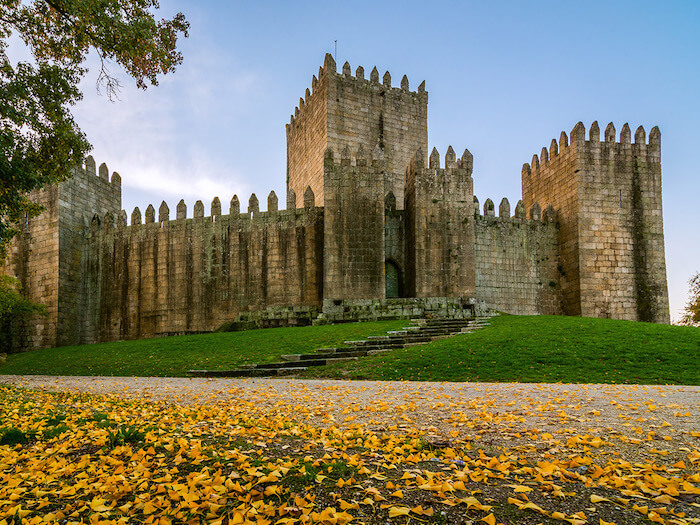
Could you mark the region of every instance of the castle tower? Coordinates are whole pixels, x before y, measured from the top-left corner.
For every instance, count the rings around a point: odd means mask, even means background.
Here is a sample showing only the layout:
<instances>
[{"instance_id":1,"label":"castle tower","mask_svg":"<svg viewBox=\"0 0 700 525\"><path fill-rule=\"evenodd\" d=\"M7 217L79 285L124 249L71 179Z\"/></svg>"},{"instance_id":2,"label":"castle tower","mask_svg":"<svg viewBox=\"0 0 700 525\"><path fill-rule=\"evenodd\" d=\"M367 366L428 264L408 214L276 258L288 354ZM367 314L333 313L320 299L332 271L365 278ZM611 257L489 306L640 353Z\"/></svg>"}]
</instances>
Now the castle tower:
<instances>
[{"instance_id":1,"label":"castle tower","mask_svg":"<svg viewBox=\"0 0 700 525\"><path fill-rule=\"evenodd\" d=\"M474 205L472 172L473 157L467 149L459 160L450 146L445 156L444 166L440 167L440 157L436 149L432 150L427 167L423 149L416 153L405 174L406 198L406 288L408 297L474 297L476 285L474 241L475 237L473 211Z\"/></svg>"},{"instance_id":2,"label":"castle tower","mask_svg":"<svg viewBox=\"0 0 700 525\"><path fill-rule=\"evenodd\" d=\"M48 317L37 317L26 323L19 338L30 348L51 347L81 342L81 320L86 313L88 291L82 268L85 245L84 227L96 213L102 216L108 212L116 216L121 208L121 177L115 172L110 181L108 167L103 163L97 171L94 159L89 156L84 167L75 167L72 178L30 195L31 200L44 206L45 210L37 217L25 221L19 225L20 233L12 242L8 256L0 267L0 274L10 275L20 280L24 295L33 301L47 305Z\"/></svg>"},{"instance_id":3,"label":"castle tower","mask_svg":"<svg viewBox=\"0 0 700 525\"><path fill-rule=\"evenodd\" d=\"M391 75L387 71L380 82L378 70L374 68L366 80L363 67L358 67L353 77L347 61L339 74L331 54L327 54L317 77L313 77L311 90L307 90L286 127L287 139L287 192L294 191L298 207L303 206L304 191L310 186L316 198L316 206L325 206L324 177L324 157L327 147L339 154L347 145L354 153L361 145L368 153L378 147L385 157L386 167L383 177L384 193L393 192L399 208L403 209L404 197L403 187L405 170L417 149L427 150L427 107L428 95L422 82L417 92L410 91L408 79L404 76L399 87L391 87Z\"/></svg>"},{"instance_id":4,"label":"castle tower","mask_svg":"<svg viewBox=\"0 0 700 525\"><path fill-rule=\"evenodd\" d=\"M587 141L583 124L579 122L568 137L563 131L559 141L552 140L549 150L543 148L540 156L533 156L532 163L523 165L522 178L523 201L527 209L537 201L543 208L551 204L557 212L559 221L560 269L565 314L668 323L670 318L666 277L661 197L660 131L655 127L651 130L647 144L645 130L639 126L632 144L629 126L625 123L617 143L613 124L607 125L602 142L597 121L592 124Z\"/></svg>"},{"instance_id":5,"label":"castle tower","mask_svg":"<svg viewBox=\"0 0 700 525\"><path fill-rule=\"evenodd\" d=\"M324 161L324 184L326 200L324 210L324 234L323 295L325 301L368 299L383 299L385 295L385 272L384 187L383 182L386 166L385 160L380 156L366 155L362 146L353 156L347 146L337 155L330 147L326 150Z\"/></svg>"}]
</instances>

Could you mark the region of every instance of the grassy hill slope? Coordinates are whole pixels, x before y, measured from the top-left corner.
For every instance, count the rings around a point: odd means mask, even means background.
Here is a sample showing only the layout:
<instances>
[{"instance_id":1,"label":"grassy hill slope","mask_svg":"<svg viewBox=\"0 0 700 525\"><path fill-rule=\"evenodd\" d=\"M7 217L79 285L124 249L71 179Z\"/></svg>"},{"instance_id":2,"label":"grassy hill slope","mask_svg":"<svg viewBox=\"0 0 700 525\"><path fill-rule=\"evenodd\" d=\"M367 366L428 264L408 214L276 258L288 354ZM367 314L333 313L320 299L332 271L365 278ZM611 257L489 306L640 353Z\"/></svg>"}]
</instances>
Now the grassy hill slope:
<instances>
[{"instance_id":1,"label":"grassy hill slope","mask_svg":"<svg viewBox=\"0 0 700 525\"><path fill-rule=\"evenodd\" d=\"M474 333L398 350L382 355L310 369L303 376L363 379L449 381L633 383L700 385L700 328L681 327L600 319L554 316L504 316L493 318L491 325ZM381 334L408 324L407 320L296 328L282 328L153 339L47 349L8 356L7 363L0 365L0 374L101 375L126 376L184 376L189 369L229 369L248 363L277 361L283 353L310 353L317 348L338 345L346 340Z\"/></svg>"},{"instance_id":2,"label":"grassy hill slope","mask_svg":"<svg viewBox=\"0 0 700 525\"><path fill-rule=\"evenodd\" d=\"M357 362L336 364L307 372L308 377L316 376L361 379L447 381L636 383L653 384L700 384L700 328L683 327L602 319L556 316L506 316L493 318L490 326L474 333L434 342L428 345L404 348L385 355L369 357Z\"/></svg>"},{"instance_id":3,"label":"grassy hill slope","mask_svg":"<svg viewBox=\"0 0 700 525\"><path fill-rule=\"evenodd\" d=\"M244 364L278 361L283 354L312 352L317 348L339 345L345 340L359 339L368 335L383 335L388 330L398 329L408 323L404 321L396 321L359 323L310 327L278 328L157 338L45 349L9 355L5 364L0 366L0 374L96 375L113 376L185 376L188 369L232 369Z\"/></svg>"}]
</instances>

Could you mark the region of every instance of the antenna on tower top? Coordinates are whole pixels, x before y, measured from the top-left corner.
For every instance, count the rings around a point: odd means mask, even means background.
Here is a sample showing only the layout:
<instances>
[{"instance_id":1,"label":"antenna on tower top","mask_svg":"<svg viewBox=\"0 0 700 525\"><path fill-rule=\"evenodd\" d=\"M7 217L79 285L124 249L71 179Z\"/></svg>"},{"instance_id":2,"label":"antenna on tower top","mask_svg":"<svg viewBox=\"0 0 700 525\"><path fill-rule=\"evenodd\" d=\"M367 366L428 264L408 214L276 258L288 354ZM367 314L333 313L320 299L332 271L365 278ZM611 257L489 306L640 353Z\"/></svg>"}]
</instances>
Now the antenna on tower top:
<instances>
[{"instance_id":1,"label":"antenna on tower top","mask_svg":"<svg viewBox=\"0 0 700 525\"><path fill-rule=\"evenodd\" d=\"M335 48L334 59L336 62L336 64L338 59L337 54L337 38L334 42Z\"/></svg>"}]
</instances>

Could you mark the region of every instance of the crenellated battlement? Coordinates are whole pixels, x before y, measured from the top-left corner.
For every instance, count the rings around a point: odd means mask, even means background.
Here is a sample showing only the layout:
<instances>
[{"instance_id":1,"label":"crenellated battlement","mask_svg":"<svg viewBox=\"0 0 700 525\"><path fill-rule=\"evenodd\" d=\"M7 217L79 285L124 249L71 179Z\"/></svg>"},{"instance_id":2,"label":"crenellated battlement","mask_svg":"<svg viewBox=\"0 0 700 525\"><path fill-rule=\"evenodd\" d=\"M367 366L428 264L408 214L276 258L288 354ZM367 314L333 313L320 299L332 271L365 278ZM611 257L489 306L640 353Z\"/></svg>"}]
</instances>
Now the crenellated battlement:
<instances>
[{"instance_id":1,"label":"crenellated battlement","mask_svg":"<svg viewBox=\"0 0 700 525\"><path fill-rule=\"evenodd\" d=\"M471 176L473 171L473 155L466 148L461 157L457 158L453 147L449 145L444 157L444 164L441 165L440 159L440 155L436 147L433 148L426 162L425 155L421 147L416 151L407 169L412 170L436 170L445 170L449 172L456 170L467 171L467 175Z\"/></svg>"},{"instance_id":2,"label":"crenellated battlement","mask_svg":"<svg viewBox=\"0 0 700 525\"><path fill-rule=\"evenodd\" d=\"M307 188L304 208L297 210L294 200L287 203L287 209L279 210L278 205L278 199L275 192L271 190L267 200L267 210L261 211L256 193L251 194L248 203L247 212L241 212L239 197L235 194L230 201L228 214L222 214L221 200L215 196L210 205L210 214L206 216L204 204L201 200L197 200L193 208L192 216L188 218L187 206L183 198L177 205L174 219L170 217L170 208L166 202L162 201L157 212L153 205L149 204L143 215L139 207L135 207L130 216L130 222L127 223L127 212L123 209L116 217L110 212L103 214L95 214L91 221L91 228L95 230L100 228L109 230L115 227L121 229L153 224L161 228L175 226L185 221L196 221L213 223L220 222L243 221L264 223L272 221L276 222L293 221L301 218L306 210L316 209L314 193L311 189Z\"/></svg>"},{"instance_id":3,"label":"crenellated battlement","mask_svg":"<svg viewBox=\"0 0 700 525\"><path fill-rule=\"evenodd\" d=\"M428 94L425 88L425 79L420 83L416 91L410 91L408 76L404 74L398 86L392 86L392 77L389 71L385 71L380 81L379 71L375 65L369 74L369 78L365 78L365 69L362 65L357 67L353 76L349 62L344 63L340 72L337 71L337 65L331 54L326 54L323 66L319 67L318 76L313 75L311 83L311 89L307 88L304 97L299 99L299 103L295 108L290 117L290 121L286 128L289 133L289 128L294 126L299 115L303 113L306 106L319 95L321 85L325 87L330 78L344 86L359 89L370 90L384 94L389 93L399 97L411 97L421 102L427 103Z\"/></svg>"},{"instance_id":4,"label":"crenellated battlement","mask_svg":"<svg viewBox=\"0 0 700 525\"><path fill-rule=\"evenodd\" d=\"M109 169L105 163L100 164L99 168L96 168L96 162L92 156L88 156L83 165L77 166L73 169L73 178L79 177L78 178L90 176L96 177L110 185L115 190L121 191L121 177L118 172L113 172L110 178Z\"/></svg>"},{"instance_id":5,"label":"crenellated battlement","mask_svg":"<svg viewBox=\"0 0 700 525\"><path fill-rule=\"evenodd\" d=\"M607 125L602 140L598 122L594 120L588 132L588 137L586 141L586 129L582 122L578 122L571 131L569 135L563 130L560 135L559 141L553 138L550 144L549 148L543 147L539 155L534 154L530 163L524 163L522 170L522 175L524 179L539 171L543 167L556 160L559 156L576 153L578 155L593 154L597 156L609 158L613 157L620 160L630 160L639 156L649 157L652 161L660 158L660 148L661 134L658 126L654 126L649 133L648 138L644 127L640 125L635 132L633 143L631 139L631 132L629 124L625 123L622 127L617 141L616 129L612 121Z\"/></svg>"},{"instance_id":6,"label":"crenellated battlement","mask_svg":"<svg viewBox=\"0 0 700 525\"><path fill-rule=\"evenodd\" d=\"M380 167L384 166L386 162L387 152L376 145L373 150L369 151L361 144L356 150L352 150L347 144L340 152L336 151L330 146L326 148L324 156L324 162L331 166L362 167Z\"/></svg>"},{"instance_id":7,"label":"crenellated battlement","mask_svg":"<svg viewBox=\"0 0 700 525\"><path fill-rule=\"evenodd\" d=\"M494 203L489 197L484 203L482 215L478 198L474 195L474 218L489 222L500 222L498 223L510 222L514 224L535 223L556 223L557 217L556 211L551 204L547 206L543 212L540 205L537 201L527 210L522 200L517 202L513 215L511 217L511 206L509 200L504 197L500 202L497 215Z\"/></svg>"}]
</instances>

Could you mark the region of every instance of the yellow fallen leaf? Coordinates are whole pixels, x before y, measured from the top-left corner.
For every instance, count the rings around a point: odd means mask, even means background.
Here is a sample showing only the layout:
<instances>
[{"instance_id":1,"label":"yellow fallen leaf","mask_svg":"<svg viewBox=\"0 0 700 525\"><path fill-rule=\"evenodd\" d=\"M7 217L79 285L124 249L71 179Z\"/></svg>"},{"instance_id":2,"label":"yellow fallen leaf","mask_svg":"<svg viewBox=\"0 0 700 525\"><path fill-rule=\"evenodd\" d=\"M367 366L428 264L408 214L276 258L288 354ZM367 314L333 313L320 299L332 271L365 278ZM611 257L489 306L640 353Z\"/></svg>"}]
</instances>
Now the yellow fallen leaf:
<instances>
[{"instance_id":1,"label":"yellow fallen leaf","mask_svg":"<svg viewBox=\"0 0 700 525\"><path fill-rule=\"evenodd\" d=\"M90 504L90 508L95 512L106 512L110 510L111 510L111 508L104 505L105 500L96 497L94 497Z\"/></svg>"},{"instance_id":2,"label":"yellow fallen leaf","mask_svg":"<svg viewBox=\"0 0 700 525\"><path fill-rule=\"evenodd\" d=\"M433 508L423 509L422 506L418 506L411 509L411 512L415 513L415 514L427 516L432 516L433 514Z\"/></svg>"},{"instance_id":3,"label":"yellow fallen leaf","mask_svg":"<svg viewBox=\"0 0 700 525\"><path fill-rule=\"evenodd\" d=\"M632 507L632 509L637 511L642 514L646 515L648 512L648 506L639 506L635 504Z\"/></svg>"},{"instance_id":4,"label":"yellow fallen leaf","mask_svg":"<svg viewBox=\"0 0 700 525\"><path fill-rule=\"evenodd\" d=\"M529 492L533 490L531 487L529 487L522 485L507 485L515 490L513 491L517 493Z\"/></svg>"},{"instance_id":5,"label":"yellow fallen leaf","mask_svg":"<svg viewBox=\"0 0 700 525\"><path fill-rule=\"evenodd\" d=\"M400 490L398 490L390 494L390 497L399 498L403 498L403 492Z\"/></svg>"},{"instance_id":6,"label":"yellow fallen leaf","mask_svg":"<svg viewBox=\"0 0 700 525\"><path fill-rule=\"evenodd\" d=\"M392 518L399 516L405 515L409 515L410 511L411 510L407 507L401 507L393 506L388 509L389 511L389 517Z\"/></svg>"},{"instance_id":7,"label":"yellow fallen leaf","mask_svg":"<svg viewBox=\"0 0 700 525\"><path fill-rule=\"evenodd\" d=\"M487 523L487 525L494 525L496 524L496 520L493 514L489 514L489 515L481 519L480 521Z\"/></svg>"},{"instance_id":8,"label":"yellow fallen leaf","mask_svg":"<svg viewBox=\"0 0 700 525\"><path fill-rule=\"evenodd\" d=\"M657 503L664 505L668 505L672 503L673 503L674 499L669 496L665 494L652 498Z\"/></svg>"},{"instance_id":9,"label":"yellow fallen leaf","mask_svg":"<svg viewBox=\"0 0 700 525\"><path fill-rule=\"evenodd\" d=\"M647 519L655 523L666 523L664 519L659 516L660 515L652 511L647 515Z\"/></svg>"},{"instance_id":10,"label":"yellow fallen leaf","mask_svg":"<svg viewBox=\"0 0 700 525\"><path fill-rule=\"evenodd\" d=\"M609 502L611 501L607 498L593 494L590 497L590 501L593 503L605 502Z\"/></svg>"},{"instance_id":11,"label":"yellow fallen leaf","mask_svg":"<svg viewBox=\"0 0 700 525\"><path fill-rule=\"evenodd\" d=\"M532 502L528 501L528 502L521 506L520 508L521 510L526 509L534 510L542 514L547 514L547 512L543 509L537 505Z\"/></svg>"}]
</instances>

